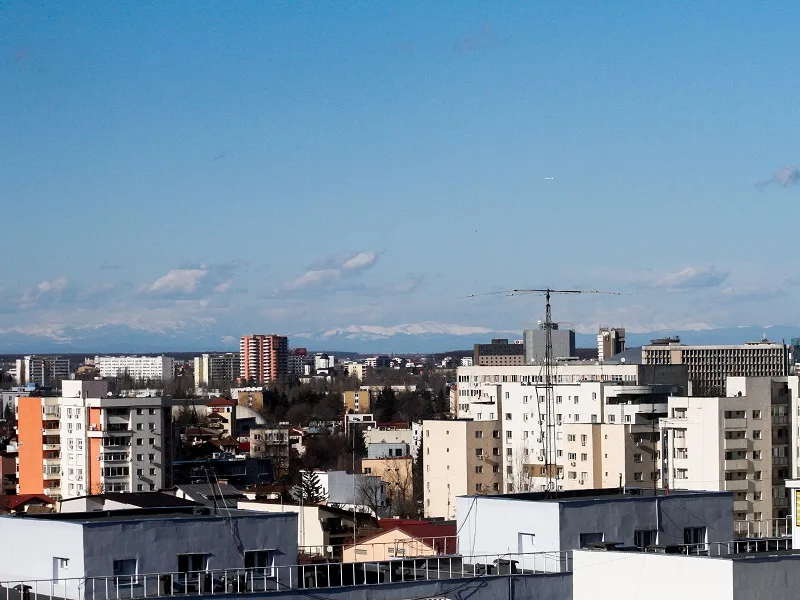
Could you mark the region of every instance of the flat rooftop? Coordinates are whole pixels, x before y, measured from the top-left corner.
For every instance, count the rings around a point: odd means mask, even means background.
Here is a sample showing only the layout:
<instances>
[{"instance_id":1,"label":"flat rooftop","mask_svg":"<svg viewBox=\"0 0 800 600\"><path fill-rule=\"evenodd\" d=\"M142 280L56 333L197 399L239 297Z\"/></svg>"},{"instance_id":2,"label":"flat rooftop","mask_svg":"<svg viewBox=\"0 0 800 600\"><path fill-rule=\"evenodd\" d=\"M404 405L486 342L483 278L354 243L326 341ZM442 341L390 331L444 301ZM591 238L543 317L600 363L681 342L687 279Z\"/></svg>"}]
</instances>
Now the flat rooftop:
<instances>
[{"instance_id":1,"label":"flat rooftop","mask_svg":"<svg viewBox=\"0 0 800 600\"><path fill-rule=\"evenodd\" d=\"M494 499L506 499L535 502L557 502L561 503L595 501L626 500L659 497L679 496L683 497L692 496L731 495L733 492L704 491L696 490L668 490L661 489L628 487L623 490L618 488L607 488L580 490L574 490L554 492L530 492L488 495L481 495L480 498L489 500Z\"/></svg>"},{"instance_id":2,"label":"flat rooftop","mask_svg":"<svg viewBox=\"0 0 800 600\"><path fill-rule=\"evenodd\" d=\"M28 513L18 513L0 518L7 518L33 520L45 520L62 522L85 523L135 521L150 520L185 519L201 519L228 518L229 514L234 517L246 517L269 518L281 513L255 512L222 507L215 512L210 507L196 506L176 506L174 507L142 508L111 510L104 510L85 512L32 514Z\"/></svg>"}]
</instances>

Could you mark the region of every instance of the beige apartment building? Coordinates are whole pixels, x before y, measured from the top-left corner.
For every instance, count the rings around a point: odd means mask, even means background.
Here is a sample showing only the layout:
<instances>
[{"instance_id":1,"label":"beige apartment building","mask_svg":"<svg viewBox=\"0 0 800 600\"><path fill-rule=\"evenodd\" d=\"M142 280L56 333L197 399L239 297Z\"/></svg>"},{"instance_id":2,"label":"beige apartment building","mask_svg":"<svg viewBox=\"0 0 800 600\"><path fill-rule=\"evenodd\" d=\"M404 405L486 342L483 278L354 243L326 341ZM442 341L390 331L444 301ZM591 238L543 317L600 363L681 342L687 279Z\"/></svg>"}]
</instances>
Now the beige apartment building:
<instances>
[{"instance_id":1,"label":"beige apartment building","mask_svg":"<svg viewBox=\"0 0 800 600\"><path fill-rule=\"evenodd\" d=\"M462 495L500 493L503 480L500 431L497 421L478 421L460 419L443 421L423 420L424 515L428 517L456 518L456 497Z\"/></svg>"},{"instance_id":2,"label":"beige apartment building","mask_svg":"<svg viewBox=\"0 0 800 600\"><path fill-rule=\"evenodd\" d=\"M693 396L724 396L726 392L726 378L731 377L780 377L789 375L790 346L765 340L737 345L683 345L678 338L664 338L642 347L642 362L646 365L686 365L692 388L689 393Z\"/></svg>"},{"instance_id":3,"label":"beige apartment building","mask_svg":"<svg viewBox=\"0 0 800 600\"><path fill-rule=\"evenodd\" d=\"M760 534L780 534L784 519L791 513L785 482L791 475L797 448L792 414L797 414L798 376L770 378L729 377L727 381L728 395L724 397L677 397L669 399L669 417L661 421L662 445L662 475L665 484L674 489L725 490L734 493L734 517L739 534L753 533L753 527L740 527L748 522L766 523L768 531L758 528Z\"/></svg>"},{"instance_id":4,"label":"beige apartment building","mask_svg":"<svg viewBox=\"0 0 800 600\"><path fill-rule=\"evenodd\" d=\"M363 390L349 391L344 392L343 398L345 409L357 413L370 413L372 394L371 390Z\"/></svg>"}]
</instances>

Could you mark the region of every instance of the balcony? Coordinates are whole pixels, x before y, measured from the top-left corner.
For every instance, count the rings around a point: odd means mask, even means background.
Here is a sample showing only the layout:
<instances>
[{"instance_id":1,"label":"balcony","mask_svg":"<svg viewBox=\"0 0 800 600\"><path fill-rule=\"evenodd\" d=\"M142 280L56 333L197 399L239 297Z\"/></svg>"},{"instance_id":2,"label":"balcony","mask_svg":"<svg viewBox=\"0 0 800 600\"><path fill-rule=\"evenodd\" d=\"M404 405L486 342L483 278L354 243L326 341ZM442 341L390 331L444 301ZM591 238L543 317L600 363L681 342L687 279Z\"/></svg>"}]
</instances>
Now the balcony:
<instances>
[{"instance_id":1,"label":"balcony","mask_svg":"<svg viewBox=\"0 0 800 600\"><path fill-rule=\"evenodd\" d=\"M47 451L51 451L60 450L61 448L60 442L59 444L48 444L46 443L42 445L43 450Z\"/></svg>"},{"instance_id":2,"label":"balcony","mask_svg":"<svg viewBox=\"0 0 800 600\"><path fill-rule=\"evenodd\" d=\"M787 457L772 457L772 462L773 466L784 466L789 464L789 458Z\"/></svg>"},{"instance_id":3,"label":"balcony","mask_svg":"<svg viewBox=\"0 0 800 600\"><path fill-rule=\"evenodd\" d=\"M47 481L59 480L61 479L61 475L60 470L58 472L54 472L48 473L47 472L43 473L43 479Z\"/></svg>"},{"instance_id":4,"label":"balcony","mask_svg":"<svg viewBox=\"0 0 800 600\"><path fill-rule=\"evenodd\" d=\"M746 438L740 438L736 439L724 439L724 450L746 450L751 446L751 441Z\"/></svg>"},{"instance_id":5,"label":"balcony","mask_svg":"<svg viewBox=\"0 0 800 600\"><path fill-rule=\"evenodd\" d=\"M733 509L736 512L749 512L752 510L751 503L746 500L734 500L734 504Z\"/></svg>"},{"instance_id":6,"label":"balcony","mask_svg":"<svg viewBox=\"0 0 800 600\"><path fill-rule=\"evenodd\" d=\"M725 429L747 429L747 419L743 418L725 418L723 424Z\"/></svg>"},{"instance_id":7,"label":"balcony","mask_svg":"<svg viewBox=\"0 0 800 600\"><path fill-rule=\"evenodd\" d=\"M61 458L59 457L57 458L43 458L43 466L51 466L56 465L60 466L61 462Z\"/></svg>"},{"instance_id":8,"label":"balcony","mask_svg":"<svg viewBox=\"0 0 800 600\"><path fill-rule=\"evenodd\" d=\"M772 423L775 425L782 425L787 424L789 423L789 419L788 415L775 415L773 416L772 417Z\"/></svg>"},{"instance_id":9,"label":"balcony","mask_svg":"<svg viewBox=\"0 0 800 600\"><path fill-rule=\"evenodd\" d=\"M44 428L46 429L42 429L42 434L45 436L60 436L60 429L58 428Z\"/></svg>"},{"instance_id":10,"label":"balcony","mask_svg":"<svg viewBox=\"0 0 800 600\"><path fill-rule=\"evenodd\" d=\"M734 459L730 460L724 460L724 469L727 471L747 471L749 467L749 461L746 459Z\"/></svg>"},{"instance_id":11,"label":"balcony","mask_svg":"<svg viewBox=\"0 0 800 600\"><path fill-rule=\"evenodd\" d=\"M755 487L753 482L749 480L745 479L741 479L737 480L727 480L724 482L725 486L725 491L739 491L744 492L751 491Z\"/></svg>"}]
</instances>

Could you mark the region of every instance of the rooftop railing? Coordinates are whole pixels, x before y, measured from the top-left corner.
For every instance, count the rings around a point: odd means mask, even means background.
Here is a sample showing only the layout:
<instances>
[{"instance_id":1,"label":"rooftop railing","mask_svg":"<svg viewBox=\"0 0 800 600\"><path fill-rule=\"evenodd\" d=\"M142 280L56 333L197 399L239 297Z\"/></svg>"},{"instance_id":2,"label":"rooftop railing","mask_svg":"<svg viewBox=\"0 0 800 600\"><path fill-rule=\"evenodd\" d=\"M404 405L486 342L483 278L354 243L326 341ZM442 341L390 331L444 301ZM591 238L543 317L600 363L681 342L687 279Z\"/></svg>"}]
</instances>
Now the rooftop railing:
<instances>
[{"instance_id":1,"label":"rooftop railing","mask_svg":"<svg viewBox=\"0 0 800 600\"><path fill-rule=\"evenodd\" d=\"M456 555L350 563L326 563L242 569L231 569L188 572L172 572L77 578L0 581L0 600L123 600L128 599L226 595L278 592L297 589L320 589L359 586L376 586L406 582L457 579L514 575L534 575L572 572L572 552L479 555L466 557Z\"/></svg>"}]
</instances>

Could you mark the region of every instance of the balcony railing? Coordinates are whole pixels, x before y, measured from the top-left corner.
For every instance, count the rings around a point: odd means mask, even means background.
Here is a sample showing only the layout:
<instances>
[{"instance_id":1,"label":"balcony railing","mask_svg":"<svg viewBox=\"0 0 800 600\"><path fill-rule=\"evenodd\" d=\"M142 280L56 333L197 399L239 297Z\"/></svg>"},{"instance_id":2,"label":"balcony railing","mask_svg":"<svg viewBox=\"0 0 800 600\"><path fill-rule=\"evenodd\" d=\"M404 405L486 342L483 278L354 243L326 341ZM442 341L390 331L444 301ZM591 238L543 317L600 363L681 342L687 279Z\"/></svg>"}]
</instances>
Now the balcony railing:
<instances>
[{"instance_id":1,"label":"balcony railing","mask_svg":"<svg viewBox=\"0 0 800 600\"><path fill-rule=\"evenodd\" d=\"M750 520L742 521L734 521L734 536L737 538L760 538L783 537L790 536L792 531L792 525L791 516L779 519L766 519L759 521Z\"/></svg>"},{"instance_id":2,"label":"balcony railing","mask_svg":"<svg viewBox=\"0 0 800 600\"><path fill-rule=\"evenodd\" d=\"M329 563L191 572L174 572L97 577L33 580L16 580L0 581L0 600L16 600L25 595L41 600L114 600L215 595L225 596L309 589L325 589L390 585L401 583L517 575L537 576L541 574L568 573L572 572L572 552L543 552L535 553L464 556L455 555L424 558L347 563Z\"/></svg>"}]
</instances>

